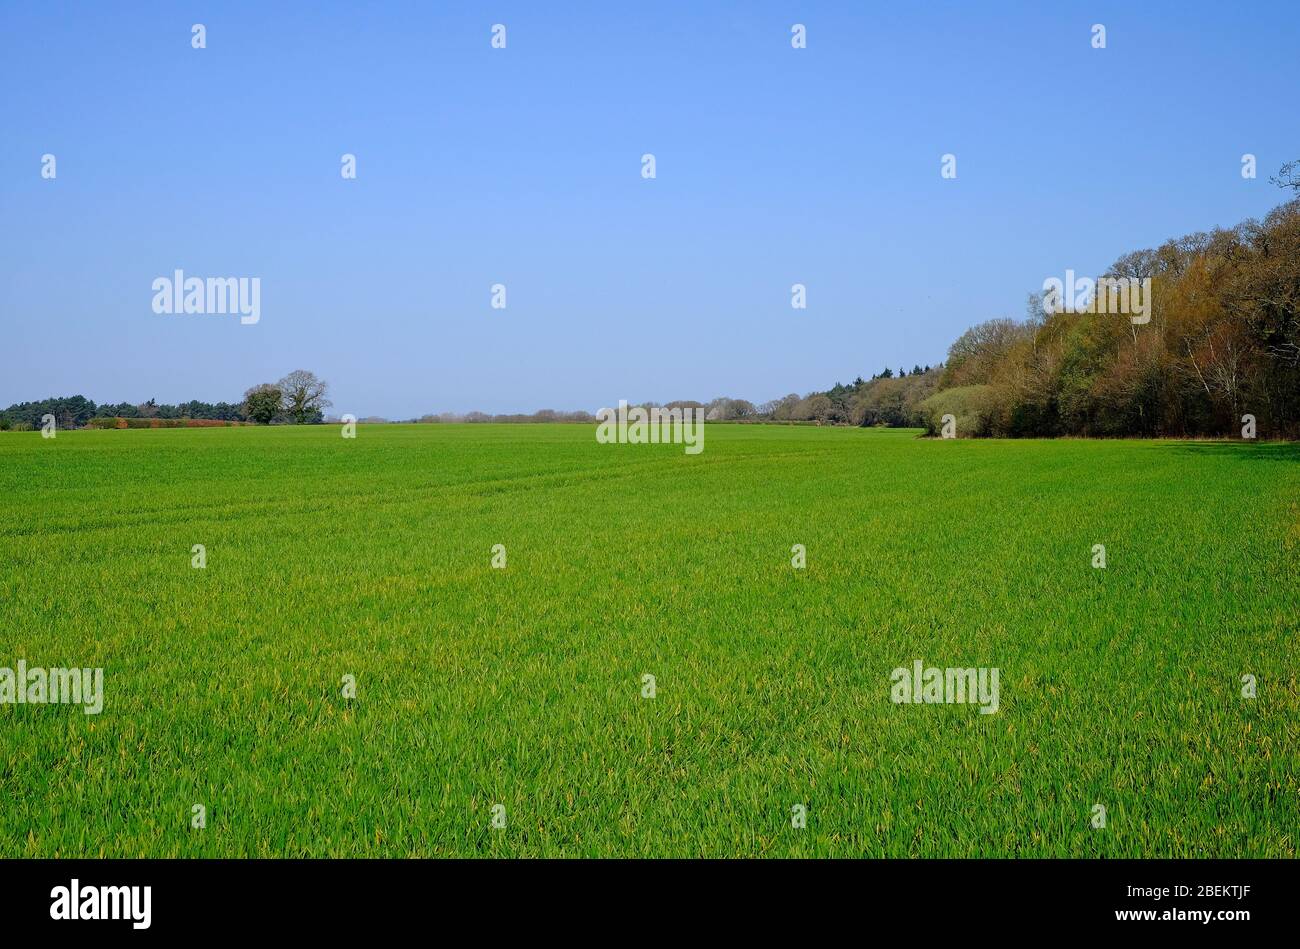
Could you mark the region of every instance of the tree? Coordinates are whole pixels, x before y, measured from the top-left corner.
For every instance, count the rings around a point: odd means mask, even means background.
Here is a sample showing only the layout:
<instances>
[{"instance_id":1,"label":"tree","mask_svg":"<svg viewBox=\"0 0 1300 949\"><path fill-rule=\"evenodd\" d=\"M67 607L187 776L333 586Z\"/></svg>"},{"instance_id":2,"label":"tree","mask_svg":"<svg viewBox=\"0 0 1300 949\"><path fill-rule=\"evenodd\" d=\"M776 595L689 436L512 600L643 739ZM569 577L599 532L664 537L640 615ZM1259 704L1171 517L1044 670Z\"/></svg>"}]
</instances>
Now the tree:
<instances>
[{"instance_id":1,"label":"tree","mask_svg":"<svg viewBox=\"0 0 1300 949\"><path fill-rule=\"evenodd\" d=\"M729 400L728 413L728 418L746 419L755 417L758 413L757 409L751 401L740 399Z\"/></svg>"},{"instance_id":2,"label":"tree","mask_svg":"<svg viewBox=\"0 0 1300 949\"><path fill-rule=\"evenodd\" d=\"M1290 188L1300 194L1300 160L1284 163L1280 170L1279 175L1271 178L1271 182L1281 188Z\"/></svg>"},{"instance_id":3,"label":"tree","mask_svg":"<svg viewBox=\"0 0 1300 949\"><path fill-rule=\"evenodd\" d=\"M820 425L830 420L834 410L834 405L829 396L823 393L813 393L798 403L791 412L791 417L795 420L814 420Z\"/></svg>"},{"instance_id":4,"label":"tree","mask_svg":"<svg viewBox=\"0 0 1300 949\"><path fill-rule=\"evenodd\" d=\"M942 385L946 388L989 382L997 366L1006 356L1016 342L1027 337L1026 328L1009 319L1001 318L984 322L969 329L952 344Z\"/></svg>"},{"instance_id":5,"label":"tree","mask_svg":"<svg viewBox=\"0 0 1300 949\"><path fill-rule=\"evenodd\" d=\"M300 369L287 374L278 384L284 410L288 417L298 424L307 424L321 421L324 408L333 405L326 397L329 385L309 371Z\"/></svg>"},{"instance_id":6,"label":"tree","mask_svg":"<svg viewBox=\"0 0 1300 949\"><path fill-rule=\"evenodd\" d=\"M248 389L245 394L243 410L245 415L249 420L262 424L268 424L281 412L282 394L280 389L274 385L267 383L263 383Z\"/></svg>"},{"instance_id":7,"label":"tree","mask_svg":"<svg viewBox=\"0 0 1300 949\"><path fill-rule=\"evenodd\" d=\"M785 421L789 419L791 411L801 400L798 395L791 393L780 399L772 400L758 407L759 414L778 421Z\"/></svg>"},{"instance_id":8,"label":"tree","mask_svg":"<svg viewBox=\"0 0 1300 949\"><path fill-rule=\"evenodd\" d=\"M13 427L24 426L21 430L31 430L41 428L45 414L54 414L59 430L81 427L97 414L95 403L79 395L70 397L53 397L37 402L26 402L13 405L0 413Z\"/></svg>"},{"instance_id":9,"label":"tree","mask_svg":"<svg viewBox=\"0 0 1300 949\"><path fill-rule=\"evenodd\" d=\"M1262 220L1191 234L1121 256L1105 276L1150 282L1148 322L1135 323L1124 313L1048 311L1039 295L1031 295L1026 321L994 320L975 326L952 344L946 367L937 367L939 396L926 399L927 427L944 413L956 414L961 435L1024 436L1164 436L1233 435L1240 431L1244 414L1253 416L1272 437L1294 436L1300 429L1300 201L1295 199L1273 210ZM890 421L890 407L883 388L858 402L855 422ZM1283 168L1284 187L1300 175L1300 164Z\"/></svg>"}]
</instances>

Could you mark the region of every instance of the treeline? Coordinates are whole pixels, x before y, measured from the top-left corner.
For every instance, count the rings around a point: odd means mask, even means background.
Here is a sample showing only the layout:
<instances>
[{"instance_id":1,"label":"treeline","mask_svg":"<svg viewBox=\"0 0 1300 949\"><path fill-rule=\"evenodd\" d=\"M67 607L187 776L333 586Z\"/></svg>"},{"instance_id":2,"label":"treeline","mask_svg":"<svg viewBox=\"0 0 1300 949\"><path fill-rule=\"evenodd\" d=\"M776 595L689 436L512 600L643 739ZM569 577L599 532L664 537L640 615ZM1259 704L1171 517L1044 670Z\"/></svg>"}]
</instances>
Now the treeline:
<instances>
[{"instance_id":1,"label":"treeline","mask_svg":"<svg viewBox=\"0 0 1300 949\"><path fill-rule=\"evenodd\" d=\"M186 417L174 419L166 419L157 417L147 418L129 417L93 417L88 424L88 428L99 429L175 428L190 427L228 427L251 424L243 421L206 419Z\"/></svg>"},{"instance_id":2,"label":"treeline","mask_svg":"<svg viewBox=\"0 0 1300 949\"><path fill-rule=\"evenodd\" d=\"M936 390L942 367L918 366L909 372L904 367L896 371L888 368L866 380L859 377L850 384L837 383L831 389L802 396L793 394L759 405L756 414L758 420L808 422L859 426L924 427L925 421L921 405ZM726 419L732 417L725 412L719 417Z\"/></svg>"},{"instance_id":3,"label":"treeline","mask_svg":"<svg viewBox=\"0 0 1300 949\"><path fill-rule=\"evenodd\" d=\"M1298 199L1274 209L1263 221L1248 220L1232 228L1193 234L1122 256L1104 276L1151 280L1149 323L1135 323L1124 314L1049 312L1040 295L1031 295L1025 320L993 320L972 328L952 345L935 394L920 405L926 429L938 432L943 414L953 415L958 436L1240 436L1251 415L1259 438L1293 438L1300 434L1300 203Z\"/></svg>"},{"instance_id":4,"label":"treeline","mask_svg":"<svg viewBox=\"0 0 1300 949\"><path fill-rule=\"evenodd\" d=\"M85 427L110 428L179 427L163 423L181 421L274 423L283 424L310 424L323 422L325 408L329 406L327 383L306 370L294 370L276 383L264 383L248 388L241 403L191 401L177 404L159 404L153 398L143 403L97 403L80 395L13 404L0 412L0 430L31 431L41 428L45 415L53 415L57 428L66 430ZM125 424L114 423L118 419L126 420Z\"/></svg>"},{"instance_id":5,"label":"treeline","mask_svg":"<svg viewBox=\"0 0 1300 949\"><path fill-rule=\"evenodd\" d=\"M241 405L223 402L209 403L196 400L176 405L157 403L153 400L138 404L125 402L98 404L80 395L13 404L0 412L0 430L29 431L39 429L45 415L53 415L59 429L84 428L94 419L116 417L131 419L157 419L168 420L195 419L229 421L242 421L246 419Z\"/></svg>"},{"instance_id":6,"label":"treeline","mask_svg":"<svg viewBox=\"0 0 1300 949\"><path fill-rule=\"evenodd\" d=\"M560 422L575 423L596 423L595 415L586 411L560 411L549 409L543 409L531 414L490 414L478 411L463 413L446 412L426 415L408 421L415 423L554 423ZM380 418L370 418L359 421L388 421Z\"/></svg>"},{"instance_id":7,"label":"treeline","mask_svg":"<svg viewBox=\"0 0 1300 949\"><path fill-rule=\"evenodd\" d=\"M1274 209L1263 221L1248 220L1232 228L1192 234L1122 256L1100 277L1150 282L1149 308L1136 323L1130 314L1060 311L1040 294L1031 294L1025 320L995 319L974 326L953 343L943 364L882 372L802 396L794 393L760 404L732 397L668 402L659 407L703 409L709 421L805 423L923 428L936 435L951 414L958 436L1234 436L1251 424L1262 439L1300 437L1300 199ZM61 428L83 427L96 418L194 419L262 423L323 421L328 385L308 371L297 370L279 381L249 388L242 403L97 404L81 396L15 404L0 413L0 428L35 429L51 413ZM544 410L531 414L439 413L407 421L424 423L477 422L593 423L591 412ZM1300 164L1286 164L1276 183L1300 193ZM387 422L374 416L361 422Z\"/></svg>"},{"instance_id":8,"label":"treeline","mask_svg":"<svg viewBox=\"0 0 1300 949\"><path fill-rule=\"evenodd\" d=\"M810 422L818 424L875 425L923 427L924 419L918 404L934 392L941 367L915 366L911 372L887 368L869 380L859 378L849 385L838 384L826 392L815 392L805 396L794 394L759 404L744 399L722 396L708 401L676 400L663 403L652 401L632 403L644 408L681 408L702 409L708 421L749 422ZM545 423L550 422L593 423L597 420L592 412L543 410L530 414L492 414L476 411L461 414L445 412L404 420L409 423ZM385 417L369 417L358 421L377 423L390 422Z\"/></svg>"}]
</instances>

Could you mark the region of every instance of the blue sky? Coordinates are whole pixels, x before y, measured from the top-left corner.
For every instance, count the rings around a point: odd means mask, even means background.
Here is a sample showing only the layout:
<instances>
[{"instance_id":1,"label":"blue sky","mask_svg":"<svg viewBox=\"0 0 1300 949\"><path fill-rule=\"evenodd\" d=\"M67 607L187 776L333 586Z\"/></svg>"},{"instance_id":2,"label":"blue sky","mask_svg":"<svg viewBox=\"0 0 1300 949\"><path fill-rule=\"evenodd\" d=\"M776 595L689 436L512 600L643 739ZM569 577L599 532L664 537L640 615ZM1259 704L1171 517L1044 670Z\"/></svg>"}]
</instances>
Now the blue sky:
<instances>
[{"instance_id":1,"label":"blue sky","mask_svg":"<svg viewBox=\"0 0 1300 949\"><path fill-rule=\"evenodd\" d=\"M1300 17L1293 3L866 3L862 2L528 3L198 3L66 4L5 1L0 8L0 329L0 403L78 393L99 401L237 400L248 386L308 367L331 382L336 413L406 417L437 411L597 408L626 400L737 396L759 401L943 357L950 342L974 321L1022 314L1025 296L1050 275L1100 272L1122 252L1264 213L1283 199L1267 178L1300 152L1294 97L1300 84ZM262 320L153 313L151 282L180 268L192 276L260 276ZM790 309L791 284L808 286L808 309ZM808 49L791 49L791 24L807 25ZM489 307L491 284L507 285L507 309ZM491 24L507 25L507 49L490 48ZM1259 178L1241 178L1241 155L1258 156ZM357 155L357 180L340 177L342 154ZM940 178L942 154L957 155L957 179ZM191 24L207 26L207 49L191 48ZM1106 25L1107 49L1091 48L1091 24ZM57 179L40 178L44 153L57 156ZM656 155L657 179L642 179L640 157Z\"/></svg>"}]
</instances>

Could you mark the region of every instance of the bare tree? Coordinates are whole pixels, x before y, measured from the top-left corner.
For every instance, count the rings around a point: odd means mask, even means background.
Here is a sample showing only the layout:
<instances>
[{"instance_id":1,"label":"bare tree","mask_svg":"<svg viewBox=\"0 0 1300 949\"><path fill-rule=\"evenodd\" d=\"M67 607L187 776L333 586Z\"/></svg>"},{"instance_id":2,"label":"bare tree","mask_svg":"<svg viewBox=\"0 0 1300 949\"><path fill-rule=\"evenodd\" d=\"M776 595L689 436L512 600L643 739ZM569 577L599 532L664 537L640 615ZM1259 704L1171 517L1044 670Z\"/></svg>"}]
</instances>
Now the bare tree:
<instances>
[{"instance_id":1,"label":"bare tree","mask_svg":"<svg viewBox=\"0 0 1300 949\"><path fill-rule=\"evenodd\" d=\"M1270 178L1270 182L1281 188L1290 188L1300 194L1300 160L1283 163L1278 175Z\"/></svg>"},{"instance_id":2,"label":"bare tree","mask_svg":"<svg viewBox=\"0 0 1300 949\"><path fill-rule=\"evenodd\" d=\"M281 393L285 413L298 424L304 424L319 421L323 413L323 409L333 404L327 398L328 384L309 371L299 369L288 374L277 383Z\"/></svg>"}]
</instances>

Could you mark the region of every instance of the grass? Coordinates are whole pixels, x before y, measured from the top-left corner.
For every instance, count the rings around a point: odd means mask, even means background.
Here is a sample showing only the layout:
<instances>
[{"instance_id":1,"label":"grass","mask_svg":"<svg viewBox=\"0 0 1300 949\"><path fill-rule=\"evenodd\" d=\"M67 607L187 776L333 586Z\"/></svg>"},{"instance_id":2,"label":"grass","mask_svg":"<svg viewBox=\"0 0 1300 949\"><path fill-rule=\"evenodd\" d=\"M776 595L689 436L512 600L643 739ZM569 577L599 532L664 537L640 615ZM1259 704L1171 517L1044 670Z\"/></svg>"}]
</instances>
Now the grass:
<instances>
[{"instance_id":1,"label":"grass","mask_svg":"<svg viewBox=\"0 0 1300 949\"><path fill-rule=\"evenodd\" d=\"M7 856L1295 856L1300 825L1300 693L1296 676L1300 450L1287 445L1110 441L929 441L910 432L709 425L703 455L686 456L679 445L597 445L590 426L362 426L353 441L329 427L0 434L0 666L103 666L106 708L96 717L68 705L0 705L0 854ZM999 667L1000 712L984 716L972 705L892 705L888 673L920 657L927 665ZM791 828L791 806L807 805L807 829ZM807 569L791 568L791 545L806 545ZM507 546L507 569L490 567L492 545ZM206 545L207 569L191 568L192 545ZM1242 698L1242 675L1257 676L1258 698ZM1107 569L1090 566L1095 543L1106 544ZM191 828L192 805L206 806L206 829ZM1104 830L1089 825L1095 803L1108 811ZM656 698L640 697L645 673L656 676ZM343 676L356 676L356 700L341 696ZM496 803L505 805L506 829L491 828Z\"/></svg>"}]
</instances>

